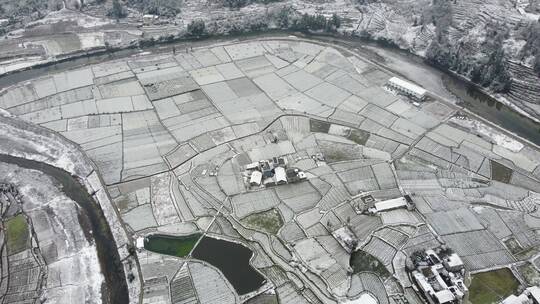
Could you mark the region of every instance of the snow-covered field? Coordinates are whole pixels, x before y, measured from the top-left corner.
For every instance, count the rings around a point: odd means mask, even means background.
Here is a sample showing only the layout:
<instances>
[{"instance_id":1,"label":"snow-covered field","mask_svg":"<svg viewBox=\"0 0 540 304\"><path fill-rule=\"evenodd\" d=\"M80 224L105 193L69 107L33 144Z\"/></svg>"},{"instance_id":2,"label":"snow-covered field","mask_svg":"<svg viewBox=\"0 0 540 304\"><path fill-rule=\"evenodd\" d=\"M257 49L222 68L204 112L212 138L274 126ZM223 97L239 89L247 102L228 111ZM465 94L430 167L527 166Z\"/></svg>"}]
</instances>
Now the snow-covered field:
<instances>
[{"instance_id":1,"label":"snow-covered field","mask_svg":"<svg viewBox=\"0 0 540 304\"><path fill-rule=\"evenodd\" d=\"M513 152L520 152L524 145L520 142L510 137L491 127L480 121L467 118L459 117L453 117L449 120L452 122L467 128L478 134L482 135L492 140L492 142Z\"/></svg>"},{"instance_id":2,"label":"snow-covered field","mask_svg":"<svg viewBox=\"0 0 540 304\"><path fill-rule=\"evenodd\" d=\"M101 303L101 288L104 281L99 262L95 245L88 241L79 223L76 203L67 197L49 177L39 171L24 169L8 164L0 163L0 182L13 184L19 191L23 198L22 211L29 216L36 238L39 242L39 249L54 248L54 254L47 253L47 278L41 298L45 303Z\"/></svg>"}]
</instances>

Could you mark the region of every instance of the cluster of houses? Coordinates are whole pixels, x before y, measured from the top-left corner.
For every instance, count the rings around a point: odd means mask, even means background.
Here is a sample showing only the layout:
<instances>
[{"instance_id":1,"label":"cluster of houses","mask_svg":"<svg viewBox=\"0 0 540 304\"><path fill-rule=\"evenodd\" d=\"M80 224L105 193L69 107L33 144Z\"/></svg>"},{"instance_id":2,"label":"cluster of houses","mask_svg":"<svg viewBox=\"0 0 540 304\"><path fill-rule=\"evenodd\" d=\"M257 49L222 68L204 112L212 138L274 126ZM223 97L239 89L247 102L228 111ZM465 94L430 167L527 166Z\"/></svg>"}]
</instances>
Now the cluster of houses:
<instances>
[{"instance_id":1,"label":"cluster of houses","mask_svg":"<svg viewBox=\"0 0 540 304\"><path fill-rule=\"evenodd\" d=\"M464 264L460 257L455 253L451 253L448 251L440 251L438 255L434 250L430 249L423 252L418 252L414 254L412 258L415 269L411 271L411 276L417 287L419 292L423 295L426 301L431 304L461 304L468 291L463 279L465 274Z\"/></svg>"},{"instance_id":2,"label":"cluster of houses","mask_svg":"<svg viewBox=\"0 0 540 304\"><path fill-rule=\"evenodd\" d=\"M287 168L287 160L283 157L273 157L272 159L262 160L246 165L245 169L246 171L246 175L249 176L249 183L250 187L254 187L265 186L265 187L297 182L307 178L306 173L297 168Z\"/></svg>"}]
</instances>

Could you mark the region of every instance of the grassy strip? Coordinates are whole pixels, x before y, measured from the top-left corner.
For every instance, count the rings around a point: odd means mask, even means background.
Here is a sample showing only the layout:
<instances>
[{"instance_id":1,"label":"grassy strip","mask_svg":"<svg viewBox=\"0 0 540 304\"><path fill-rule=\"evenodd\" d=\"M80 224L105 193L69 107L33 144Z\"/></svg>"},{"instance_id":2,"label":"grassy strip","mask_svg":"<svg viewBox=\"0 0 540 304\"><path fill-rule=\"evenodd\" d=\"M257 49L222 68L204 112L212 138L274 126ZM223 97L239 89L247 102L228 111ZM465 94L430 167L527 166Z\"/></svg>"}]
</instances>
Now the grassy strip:
<instances>
[{"instance_id":1,"label":"grassy strip","mask_svg":"<svg viewBox=\"0 0 540 304\"><path fill-rule=\"evenodd\" d=\"M28 248L29 242L29 233L28 224L25 218L22 214L20 214L6 221L7 239L7 245L9 254L12 254L20 252Z\"/></svg>"}]
</instances>

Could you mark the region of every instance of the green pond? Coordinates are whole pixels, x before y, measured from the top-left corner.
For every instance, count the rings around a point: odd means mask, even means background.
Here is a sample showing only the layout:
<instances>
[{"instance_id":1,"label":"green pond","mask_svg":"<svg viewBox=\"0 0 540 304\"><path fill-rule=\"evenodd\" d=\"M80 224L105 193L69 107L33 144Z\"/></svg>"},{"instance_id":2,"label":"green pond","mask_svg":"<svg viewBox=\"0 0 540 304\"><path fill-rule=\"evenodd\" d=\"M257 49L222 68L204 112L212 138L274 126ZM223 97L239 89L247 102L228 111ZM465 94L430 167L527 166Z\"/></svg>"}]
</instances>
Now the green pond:
<instances>
[{"instance_id":1,"label":"green pond","mask_svg":"<svg viewBox=\"0 0 540 304\"><path fill-rule=\"evenodd\" d=\"M188 255L194 247L201 236L199 233L190 235L178 237L179 236L154 235L148 236L145 242L145 246L144 246L147 250L163 254L180 257L184 257Z\"/></svg>"}]
</instances>

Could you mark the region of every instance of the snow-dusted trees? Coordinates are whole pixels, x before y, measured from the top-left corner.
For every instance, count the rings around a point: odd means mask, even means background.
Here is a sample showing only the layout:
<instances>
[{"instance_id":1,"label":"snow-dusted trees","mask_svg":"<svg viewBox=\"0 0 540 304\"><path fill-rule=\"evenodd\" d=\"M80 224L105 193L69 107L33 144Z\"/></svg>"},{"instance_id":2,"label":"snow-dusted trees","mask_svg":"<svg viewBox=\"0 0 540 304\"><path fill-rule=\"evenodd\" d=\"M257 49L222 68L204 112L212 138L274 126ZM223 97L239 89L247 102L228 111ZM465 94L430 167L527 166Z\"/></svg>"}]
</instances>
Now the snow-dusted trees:
<instances>
[{"instance_id":1,"label":"snow-dusted trees","mask_svg":"<svg viewBox=\"0 0 540 304\"><path fill-rule=\"evenodd\" d=\"M119 0L113 0L112 4L112 8L109 10L108 15L109 16L117 19L125 17L127 14L125 9L121 3L120 4Z\"/></svg>"},{"instance_id":2,"label":"snow-dusted trees","mask_svg":"<svg viewBox=\"0 0 540 304\"><path fill-rule=\"evenodd\" d=\"M190 22L187 27L187 32L189 36L198 37L203 36L206 32L206 26L204 21L199 19Z\"/></svg>"}]
</instances>

